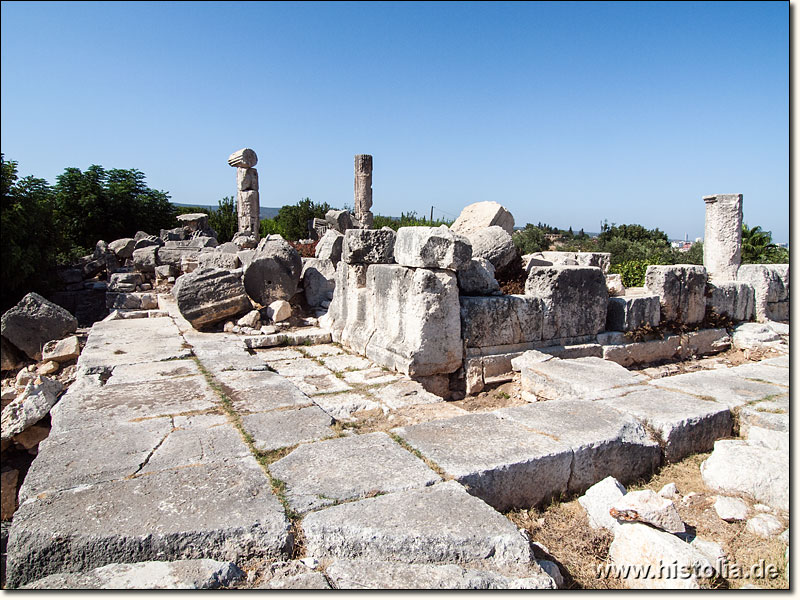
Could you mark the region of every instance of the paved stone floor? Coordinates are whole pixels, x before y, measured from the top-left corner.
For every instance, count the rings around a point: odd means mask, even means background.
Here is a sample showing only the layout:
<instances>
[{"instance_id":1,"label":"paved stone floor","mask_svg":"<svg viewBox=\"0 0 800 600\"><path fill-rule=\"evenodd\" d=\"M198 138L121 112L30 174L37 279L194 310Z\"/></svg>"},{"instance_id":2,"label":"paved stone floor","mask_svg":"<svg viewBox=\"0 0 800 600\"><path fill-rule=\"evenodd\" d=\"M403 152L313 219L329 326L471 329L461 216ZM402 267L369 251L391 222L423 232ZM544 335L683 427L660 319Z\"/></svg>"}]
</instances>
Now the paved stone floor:
<instances>
[{"instance_id":1,"label":"paved stone floor","mask_svg":"<svg viewBox=\"0 0 800 600\"><path fill-rule=\"evenodd\" d=\"M483 412L469 412L440 399L409 378L381 368L330 343L250 350L238 335L196 332L163 296L168 316L97 323L79 360L79 378L52 411L52 428L22 487L9 538L7 585L14 588L55 574L76 573L95 581L95 569L111 564L198 559L279 565L305 556L306 572L290 574L288 587L554 587L547 565L534 560L529 539L499 511L539 504L555 495L577 493L611 474L624 483L648 474L665 460L677 460L690 453L710 450L715 440L731 435L734 411L745 410L753 424L784 414L788 430L788 361L777 359L730 369L700 372L652 380L641 375L610 397L575 397ZM589 362L560 360L557 377L573 381L592 381Z\"/></svg>"}]
</instances>

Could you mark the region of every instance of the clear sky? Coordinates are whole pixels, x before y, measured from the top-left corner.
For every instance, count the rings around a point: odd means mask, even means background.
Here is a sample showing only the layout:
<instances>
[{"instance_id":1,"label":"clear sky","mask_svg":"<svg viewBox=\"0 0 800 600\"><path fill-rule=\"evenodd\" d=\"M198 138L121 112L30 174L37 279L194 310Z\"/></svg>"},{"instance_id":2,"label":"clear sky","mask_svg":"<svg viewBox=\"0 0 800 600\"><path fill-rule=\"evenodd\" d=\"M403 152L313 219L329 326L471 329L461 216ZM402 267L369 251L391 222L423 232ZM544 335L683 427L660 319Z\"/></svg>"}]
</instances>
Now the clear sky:
<instances>
[{"instance_id":1,"label":"clear sky","mask_svg":"<svg viewBox=\"0 0 800 600\"><path fill-rule=\"evenodd\" d=\"M149 186L167 191L175 202L209 204L235 192L235 171L225 163L229 153L246 146L258 152L262 207L287 205L306 197L340 207L353 204L353 154L374 155L374 213L392 215L405 211L451 217L472 201L495 200L509 208L519 226L531 221L598 232L601 220L662 228L673 238L703 236L704 194L743 193L745 222L773 231L775 241L789 240L789 6L788 2L628 3L212 3L46 3L2 2L0 143L5 157L19 162L20 175L34 174L53 183L65 167L137 168L146 174Z\"/></svg>"}]
</instances>

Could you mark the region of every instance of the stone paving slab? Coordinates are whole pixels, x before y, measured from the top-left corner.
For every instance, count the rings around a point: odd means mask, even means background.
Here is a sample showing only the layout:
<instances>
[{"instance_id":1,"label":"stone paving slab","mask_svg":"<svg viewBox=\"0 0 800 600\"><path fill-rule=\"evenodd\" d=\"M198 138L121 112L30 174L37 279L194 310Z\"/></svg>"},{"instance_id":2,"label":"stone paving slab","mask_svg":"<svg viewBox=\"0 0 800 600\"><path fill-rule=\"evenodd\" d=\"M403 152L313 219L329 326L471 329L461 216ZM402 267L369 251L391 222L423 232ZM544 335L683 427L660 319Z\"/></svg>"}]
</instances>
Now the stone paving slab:
<instances>
[{"instance_id":1,"label":"stone paving slab","mask_svg":"<svg viewBox=\"0 0 800 600\"><path fill-rule=\"evenodd\" d=\"M244 371L221 371L214 374L217 381L223 385L236 411L242 413L264 412L281 408L309 406L313 404L310 398L296 386L286 379L274 373L267 371L252 372Z\"/></svg>"},{"instance_id":2,"label":"stone paving slab","mask_svg":"<svg viewBox=\"0 0 800 600\"><path fill-rule=\"evenodd\" d=\"M610 390L644 382L647 378L629 371L616 363L596 357L588 357L576 359L555 359L544 361L520 361L522 389L535 395L539 399L551 400L574 399L600 399Z\"/></svg>"},{"instance_id":3,"label":"stone paving slab","mask_svg":"<svg viewBox=\"0 0 800 600\"><path fill-rule=\"evenodd\" d=\"M43 590L62 589L139 589L216 589L233 585L246 576L234 563L203 559L191 559L176 561L151 561L128 564L113 563L87 572L75 573L61 573L50 575L22 587L24 589L39 589Z\"/></svg>"},{"instance_id":4,"label":"stone paving slab","mask_svg":"<svg viewBox=\"0 0 800 600\"><path fill-rule=\"evenodd\" d=\"M740 407L737 412L740 435L745 438L749 438L749 430L754 427L775 431L788 433L790 424L790 395L786 393L779 396L759 401Z\"/></svg>"},{"instance_id":5,"label":"stone paving slab","mask_svg":"<svg viewBox=\"0 0 800 600\"><path fill-rule=\"evenodd\" d=\"M332 344L318 344L320 345L304 346L302 349L304 354L310 357L321 357L339 355L345 353L342 349L336 345Z\"/></svg>"},{"instance_id":6,"label":"stone paving slab","mask_svg":"<svg viewBox=\"0 0 800 600\"><path fill-rule=\"evenodd\" d=\"M243 371L262 371L267 370L267 366L262 360L248 352L239 340L222 337L214 337L222 334L209 334L187 332L183 334L191 345L193 352L202 363L204 367L213 374L224 371L238 370Z\"/></svg>"},{"instance_id":7,"label":"stone paving slab","mask_svg":"<svg viewBox=\"0 0 800 600\"><path fill-rule=\"evenodd\" d=\"M757 380L782 386L789 387L789 369L773 364L764 364L760 362L756 363L745 364L728 369L727 373L735 375L746 379Z\"/></svg>"},{"instance_id":8,"label":"stone paving slab","mask_svg":"<svg viewBox=\"0 0 800 600\"><path fill-rule=\"evenodd\" d=\"M279 374L285 377L300 377L332 374L331 371L314 360L309 358L297 358L297 359L274 361L269 362L269 365Z\"/></svg>"},{"instance_id":9,"label":"stone paving slab","mask_svg":"<svg viewBox=\"0 0 800 600\"><path fill-rule=\"evenodd\" d=\"M382 407L371 394L359 392L345 392L343 393L318 395L314 396L314 403L338 421L351 421L355 419L354 414L364 411L371 411Z\"/></svg>"},{"instance_id":10,"label":"stone paving slab","mask_svg":"<svg viewBox=\"0 0 800 600\"><path fill-rule=\"evenodd\" d=\"M165 379L170 379L192 375L200 375L201 373L195 361L191 359L176 360L145 363L139 363L132 365L118 365L114 367L105 385L114 385L150 382Z\"/></svg>"},{"instance_id":11,"label":"stone paving slab","mask_svg":"<svg viewBox=\"0 0 800 600\"><path fill-rule=\"evenodd\" d=\"M465 568L461 565L453 564L407 564L399 562L354 560L340 559L331 564L325 572L337 589L423 589L432 590L455 589L483 590L492 589L553 589L555 585L551 577L538 568L532 568L528 576L507 576L494 571L476 568Z\"/></svg>"},{"instance_id":12,"label":"stone paving slab","mask_svg":"<svg viewBox=\"0 0 800 600\"><path fill-rule=\"evenodd\" d=\"M244 430L253 437L255 447L262 451L269 451L292 446L302 443L316 441L333 436L334 432L330 427L333 423L333 419L316 405L304 408L281 410L243 415L241 419Z\"/></svg>"},{"instance_id":13,"label":"stone paving slab","mask_svg":"<svg viewBox=\"0 0 800 600\"><path fill-rule=\"evenodd\" d=\"M115 480L134 475L147 460L150 455L170 433L173 426L171 418L166 417L135 423L110 423L84 429L77 434L72 430L61 433L53 433L40 443L35 468L29 470L18 496L20 503L37 495Z\"/></svg>"},{"instance_id":14,"label":"stone paving slab","mask_svg":"<svg viewBox=\"0 0 800 600\"><path fill-rule=\"evenodd\" d=\"M287 377L288 380L304 393L310 396L314 396L322 394L330 394L353 390L345 381L338 378L331 372L327 372L323 374Z\"/></svg>"},{"instance_id":15,"label":"stone paving slab","mask_svg":"<svg viewBox=\"0 0 800 600\"><path fill-rule=\"evenodd\" d=\"M631 416L598 402L566 400L561 401L539 402L525 406L498 410L494 414L501 418L517 422L529 429L551 435L561 442L568 444L574 454L567 491L572 492L582 492L609 475L624 483L651 474L661 463L661 451L658 443L649 436L642 424Z\"/></svg>"},{"instance_id":16,"label":"stone paving slab","mask_svg":"<svg viewBox=\"0 0 800 600\"><path fill-rule=\"evenodd\" d=\"M448 420L427 422L391 430L467 488L469 492L499 510L515 508L528 508L539 504L568 489L573 453L569 445L552 435L536 432L508 419L501 419L493 414L481 413L456 417Z\"/></svg>"},{"instance_id":17,"label":"stone paving slab","mask_svg":"<svg viewBox=\"0 0 800 600\"><path fill-rule=\"evenodd\" d=\"M617 410L630 414L644 423L659 436L663 447L664 456L667 461L675 462L693 453L710 451L717 439L731 435L732 429L732 418L730 410L726 404L704 400L685 394L645 386L643 390L631 393L622 398L605 401Z\"/></svg>"},{"instance_id":18,"label":"stone paving slab","mask_svg":"<svg viewBox=\"0 0 800 600\"><path fill-rule=\"evenodd\" d=\"M432 404L442 402L442 398L431 393L425 390L423 386L418 382L405 379L401 380L383 387L372 390L371 393L385 406L390 409L400 409L406 407L422 404Z\"/></svg>"},{"instance_id":19,"label":"stone paving slab","mask_svg":"<svg viewBox=\"0 0 800 600\"><path fill-rule=\"evenodd\" d=\"M348 354L342 354L333 356L321 357L320 359L328 369L339 372L350 371L357 371L366 369L373 367L373 363L367 359L360 356Z\"/></svg>"},{"instance_id":20,"label":"stone paving slab","mask_svg":"<svg viewBox=\"0 0 800 600\"><path fill-rule=\"evenodd\" d=\"M790 368L790 356L787 354L780 356L763 360L759 364L778 366L786 368Z\"/></svg>"},{"instance_id":21,"label":"stone paving slab","mask_svg":"<svg viewBox=\"0 0 800 600\"><path fill-rule=\"evenodd\" d=\"M83 429L95 426L100 422L118 423L197 411L217 410L219 403L218 399L203 376L188 376L179 378L151 382L146 385L135 383L96 387L84 387L74 392L71 388L51 410L52 428L55 433L75 429Z\"/></svg>"},{"instance_id":22,"label":"stone paving slab","mask_svg":"<svg viewBox=\"0 0 800 600\"><path fill-rule=\"evenodd\" d=\"M378 367L374 367L369 369L357 371L351 371L343 373L343 380L349 384L358 385L375 386L394 382L400 379L399 375L390 371L388 372L382 368Z\"/></svg>"},{"instance_id":23,"label":"stone paving slab","mask_svg":"<svg viewBox=\"0 0 800 600\"><path fill-rule=\"evenodd\" d=\"M438 483L442 479L419 459L399 446L384 432L340 438L302 445L283 458L270 465L270 474L286 484L285 496L291 508L300 513L320 508L338 502L364 498L371 494L388 493L423 487Z\"/></svg>"},{"instance_id":24,"label":"stone paving slab","mask_svg":"<svg viewBox=\"0 0 800 600\"><path fill-rule=\"evenodd\" d=\"M477 498L470 495L457 483L450 481L419 489L395 493L331 507L307 515L302 521L308 555L323 558L356 558L366 560L385 560L412 563L467 563L484 559L498 565L529 566L532 558L528 540L510 521Z\"/></svg>"},{"instance_id":25,"label":"stone paving slab","mask_svg":"<svg viewBox=\"0 0 800 600\"><path fill-rule=\"evenodd\" d=\"M731 407L737 407L749 402L784 392L785 388L771 384L754 381L729 373L729 370L716 369L712 371L700 371L652 380L648 383L653 386L708 398Z\"/></svg>"},{"instance_id":26,"label":"stone paving slab","mask_svg":"<svg viewBox=\"0 0 800 600\"><path fill-rule=\"evenodd\" d=\"M254 458L249 458L183 468L51 494L22 505L15 514L8 545L7 586L16 587L54 573L83 571L120 561L131 562L204 558L237 562L251 556L285 556L290 544L289 524L279 500L271 493L269 480Z\"/></svg>"},{"instance_id":27,"label":"stone paving slab","mask_svg":"<svg viewBox=\"0 0 800 600\"><path fill-rule=\"evenodd\" d=\"M304 357L304 354L297 349L285 347L279 347L281 348L261 349L256 350L256 356L269 364L276 361L282 361L298 359Z\"/></svg>"}]
</instances>

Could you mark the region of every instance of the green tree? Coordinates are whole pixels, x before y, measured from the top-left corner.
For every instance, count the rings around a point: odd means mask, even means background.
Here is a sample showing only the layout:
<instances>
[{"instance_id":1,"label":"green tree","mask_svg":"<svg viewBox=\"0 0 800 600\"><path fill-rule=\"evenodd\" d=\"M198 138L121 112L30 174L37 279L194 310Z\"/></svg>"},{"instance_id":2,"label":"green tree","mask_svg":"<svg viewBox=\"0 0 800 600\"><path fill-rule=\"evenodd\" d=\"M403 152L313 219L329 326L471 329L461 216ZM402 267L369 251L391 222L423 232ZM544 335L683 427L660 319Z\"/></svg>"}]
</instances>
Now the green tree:
<instances>
[{"instance_id":1,"label":"green tree","mask_svg":"<svg viewBox=\"0 0 800 600\"><path fill-rule=\"evenodd\" d=\"M512 239L514 243L523 255L549 250L549 242L546 237L549 227L540 223L536 226L529 223L522 229L514 232Z\"/></svg>"},{"instance_id":2,"label":"green tree","mask_svg":"<svg viewBox=\"0 0 800 600\"><path fill-rule=\"evenodd\" d=\"M3 311L12 306L29 291L45 291L46 284L43 277L54 264L61 240L53 220L53 191L45 180L30 176L19 179L17 173L18 162L11 160L7 161L0 154L2 201L0 216L2 258L0 272L3 283L0 299Z\"/></svg>"},{"instance_id":3,"label":"green tree","mask_svg":"<svg viewBox=\"0 0 800 600\"><path fill-rule=\"evenodd\" d=\"M401 227L422 226L437 227L441 225L450 225L453 221L441 220L430 220L425 217L419 217L414 210L408 213L402 212L400 218L380 215L375 216L373 220L373 228L378 229L384 227L388 227L397 230Z\"/></svg>"},{"instance_id":4,"label":"green tree","mask_svg":"<svg viewBox=\"0 0 800 600\"><path fill-rule=\"evenodd\" d=\"M750 227L743 223L742 228L742 253L741 260L743 264L789 263L788 251L784 248L780 248L772 242L772 237L771 232L766 232L762 230L760 226Z\"/></svg>"},{"instance_id":5,"label":"green tree","mask_svg":"<svg viewBox=\"0 0 800 600\"><path fill-rule=\"evenodd\" d=\"M313 203L309 198L305 198L294 205L285 205L281 207L277 216L274 220L278 231L272 231L269 233L278 233L284 237L287 241L295 241L308 237L308 222L314 218L324 218L326 212L332 208L327 203L319 204ZM267 224L266 226L260 225L260 230L264 227L271 228L272 224Z\"/></svg>"},{"instance_id":6,"label":"green tree","mask_svg":"<svg viewBox=\"0 0 800 600\"><path fill-rule=\"evenodd\" d=\"M174 228L176 211L169 201L169 196L166 192L154 190L146 186L144 174L136 169L112 169L107 171L99 165L92 165L85 172L73 167L65 169L64 173L58 176L55 188L55 202L58 225L64 235L66 241L73 246L87 250L91 249L99 239L110 241L120 238L133 236L140 229L157 235L161 228Z\"/></svg>"},{"instance_id":7,"label":"green tree","mask_svg":"<svg viewBox=\"0 0 800 600\"><path fill-rule=\"evenodd\" d=\"M228 196L218 201L218 208L210 212L208 221L209 225L217 234L217 239L219 243L224 243L230 241L238 229L238 222L235 202L233 196Z\"/></svg>"},{"instance_id":8,"label":"green tree","mask_svg":"<svg viewBox=\"0 0 800 600\"><path fill-rule=\"evenodd\" d=\"M681 264L692 264L703 265L703 242L694 242L689 250L682 254L682 257L680 261Z\"/></svg>"}]
</instances>

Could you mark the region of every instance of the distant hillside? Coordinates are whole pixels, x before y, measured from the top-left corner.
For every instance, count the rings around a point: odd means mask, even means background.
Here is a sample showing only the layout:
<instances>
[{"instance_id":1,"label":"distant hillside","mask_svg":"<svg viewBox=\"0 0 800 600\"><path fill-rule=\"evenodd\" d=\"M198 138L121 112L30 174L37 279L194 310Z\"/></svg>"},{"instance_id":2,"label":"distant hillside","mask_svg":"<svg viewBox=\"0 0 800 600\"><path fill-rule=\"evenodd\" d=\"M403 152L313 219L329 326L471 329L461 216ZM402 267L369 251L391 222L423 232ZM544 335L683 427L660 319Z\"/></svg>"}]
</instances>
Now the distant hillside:
<instances>
[{"instance_id":1,"label":"distant hillside","mask_svg":"<svg viewBox=\"0 0 800 600\"><path fill-rule=\"evenodd\" d=\"M276 217L280 209L281 208L269 207L260 206L260 219L270 219ZM206 210L215 210L219 207L215 205L187 204L172 202L173 206L184 207L194 207Z\"/></svg>"}]
</instances>

